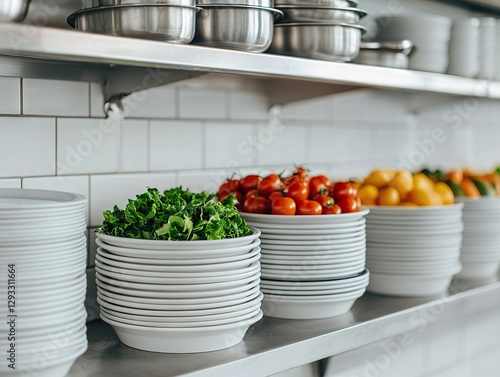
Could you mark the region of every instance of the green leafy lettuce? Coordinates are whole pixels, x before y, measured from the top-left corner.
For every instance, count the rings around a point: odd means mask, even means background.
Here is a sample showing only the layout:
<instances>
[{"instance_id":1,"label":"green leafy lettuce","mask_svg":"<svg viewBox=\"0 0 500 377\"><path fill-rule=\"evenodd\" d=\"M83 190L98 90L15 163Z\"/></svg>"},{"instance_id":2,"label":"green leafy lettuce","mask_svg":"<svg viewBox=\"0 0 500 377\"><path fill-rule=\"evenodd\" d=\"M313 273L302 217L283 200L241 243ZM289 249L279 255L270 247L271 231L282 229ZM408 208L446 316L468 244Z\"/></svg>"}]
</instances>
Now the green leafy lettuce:
<instances>
[{"instance_id":1,"label":"green leafy lettuce","mask_svg":"<svg viewBox=\"0 0 500 377\"><path fill-rule=\"evenodd\" d=\"M241 217L234 203L236 198L232 195L221 202L214 202L215 195L211 195L205 192L199 193L193 193L178 187L166 191L162 194L155 188L148 188L146 192L136 196L135 200L130 199L124 210L115 205L113 211L107 210L103 212L104 219L103 224L97 231L106 234L119 237L156 240L215 240L241 237L249 235L253 232Z\"/></svg>"}]
</instances>

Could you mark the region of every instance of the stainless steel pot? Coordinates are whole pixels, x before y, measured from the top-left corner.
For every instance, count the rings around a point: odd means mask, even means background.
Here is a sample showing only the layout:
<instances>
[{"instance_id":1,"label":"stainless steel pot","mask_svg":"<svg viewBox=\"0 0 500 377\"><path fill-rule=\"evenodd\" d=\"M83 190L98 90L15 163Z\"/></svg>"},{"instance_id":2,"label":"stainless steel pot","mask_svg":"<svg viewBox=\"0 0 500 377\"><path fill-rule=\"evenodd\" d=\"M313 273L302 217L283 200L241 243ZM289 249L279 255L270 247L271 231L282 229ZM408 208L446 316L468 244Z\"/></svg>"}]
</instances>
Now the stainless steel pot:
<instances>
[{"instance_id":1,"label":"stainless steel pot","mask_svg":"<svg viewBox=\"0 0 500 377\"><path fill-rule=\"evenodd\" d=\"M282 23L275 25L274 37L273 41L268 52L279 54L331 61L342 62L350 61L358 55L362 33L366 30L362 26L339 23Z\"/></svg>"},{"instance_id":2,"label":"stainless steel pot","mask_svg":"<svg viewBox=\"0 0 500 377\"><path fill-rule=\"evenodd\" d=\"M325 21L345 23L356 24L359 22L360 18L366 16L366 12L357 8L320 6L287 5L283 5L278 7L284 14L284 20L294 22Z\"/></svg>"},{"instance_id":3,"label":"stainless steel pot","mask_svg":"<svg viewBox=\"0 0 500 377\"><path fill-rule=\"evenodd\" d=\"M30 0L2 0L0 3L0 21L4 22L5 21L10 21L19 22L23 21L27 14L29 6Z\"/></svg>"},{"instance_id":4,"label":"stainless steel pot","mask_svg":"<svg viewBox=\"0 0 500 377\"><path fill-rule=\"evenodd\" d=\"M360 52L358 56L354 61L355 63L379 66L402 69L408 69L409 55L411 52L413 47L413 43L407 39L399 42L362 42L360 48Z\"/></svg>"},{"instance_id":5,"label":"stainless steel pot","mask_svg":"<svg viewBox=\"0 0 500 377\"><path fill-rule=\"evenodd\" d=\"M244 51L251 52L262 52L267 50L273 39L273 26L275 18L281 18L283 13L273 8L242 5L211 5L203 5L203 10L198 13L196 23L196 32L193 43L200 45Z\"/></svg>"},{"instance_id":6,"label":"stainless steel pot","mask_svg":"<svg viewBox=\"0 0 500 377\"><path fill-rule=\"evenodd\" d=\"M76 29L81 31L127 37L149 39L174 43L189 43L195 35L195 17L199 8L188 6L182 6L162 4L137 4L135 5L128 5L101 7L80 10L69 16L68 23Z\"/></svg>"}]
</instances>

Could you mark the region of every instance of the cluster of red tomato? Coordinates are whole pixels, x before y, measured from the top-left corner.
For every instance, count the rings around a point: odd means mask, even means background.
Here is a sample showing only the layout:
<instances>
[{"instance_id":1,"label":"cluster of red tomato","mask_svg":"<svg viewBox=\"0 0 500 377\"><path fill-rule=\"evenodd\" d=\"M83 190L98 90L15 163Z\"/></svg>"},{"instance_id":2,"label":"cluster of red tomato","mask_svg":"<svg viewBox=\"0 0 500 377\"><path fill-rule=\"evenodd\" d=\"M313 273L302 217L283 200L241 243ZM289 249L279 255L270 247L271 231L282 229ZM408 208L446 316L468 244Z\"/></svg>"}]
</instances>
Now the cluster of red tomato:
<instances>
[{"instance_id":1,"label":"cluster of red tomato","mask_svg":"<svg viewBox=\"0 0 500 377\"><path fill-rule=\"evenodd\" d=\"M222 200L232 193L236 196L238 208L244 212L264 214L289 215L314 215L358 212L361 204L359 199L356 185L349 182L337 182L333 184L328 177L321 175L311 177L306 169L299 168L291 175L283 178L277 174L271 174L266 177L255 175L248 175L240 179L229 179L222 184L218 191L218 199Z\"/></svg>"}]
</instances>

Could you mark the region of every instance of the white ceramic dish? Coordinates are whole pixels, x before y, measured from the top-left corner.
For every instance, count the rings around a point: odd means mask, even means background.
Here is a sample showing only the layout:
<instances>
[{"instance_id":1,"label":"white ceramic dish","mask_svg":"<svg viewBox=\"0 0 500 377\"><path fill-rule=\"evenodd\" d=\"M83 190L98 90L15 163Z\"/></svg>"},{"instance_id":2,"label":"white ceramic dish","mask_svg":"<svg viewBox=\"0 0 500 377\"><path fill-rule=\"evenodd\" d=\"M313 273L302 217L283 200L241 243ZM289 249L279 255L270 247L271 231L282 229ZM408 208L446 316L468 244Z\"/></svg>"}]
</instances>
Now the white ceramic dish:
<instances>
[{"instance_id":1,"label":"white ceramic dish","mask_svg":"<svg viewBox=\"0 0 500 377\"><path fill-rule=\"evenodd\" d=\"M331 251L346 252L346 250L351 250L355 248L360 248L365 247L367 239L363 238L356 241L340 244L327 244L319 243L302 245L290 244L285 244L275 243L277 244L266 243L261 245L262 249L262 252L269 250L273 250L282 251L292 252L296 251L306 253L310 253L326 251Z\"/></svg>"},{"instance_id":2,"label":"white ceramic dish","mask_svg":"<svg viewBox=\"0 0 500 377\"><path fill-rule=\"evenodd\" d=\"M96 232L97 237L107 244L126 248L135 249L138 256L143 255L143 251L147 250L151 254L153 258L161 258L170 254L164 251L180 251L216 249L221 249L249 245L260 236L260 230L255 230L253 234L248 236L243 237L219 240L178 241L170 241L148 240L126 238L107 235L102 233Z\"/></svg>"},{"instance_id":3,"label":"white ceramic dish","mask_svg":"<svg viewBox=\"0 0 500 377\"><path fill-rule=\"evenodd\" d=\"M318 319L338 316L347 313L352 307L357 299L362 296L365 290L363 289L352 293L346 296L339 298L334 295L328 298L310 299L298 299L292 300L278 296L274 298L265 295L262 305L265 316L271 317L289 319Z\"/></svg>"},{"instance_id":4,"label":"white ceramic dish","mask_svg":"<svg viewBox=\"0 0 500 377\"><path fill-rule=\"evenodd\" d=\"M396 225L392 226L381 226L370 223L367 229L367 233L377 233L377 234L390 236L395 235L400 235L401 237L408 236L417 236L440 235L453 234L462 232L464 228L463 224L459 223L455 223L455 225L451 226L442 226L436 225L423 228L416 227L412 226L400 226Z\"/></svg>"},{"instance_id":5,"label":"white ceramic dish","mask_svg":"<svg viewBox=\"0 0 500 377\"><path fill-rule=\"evenodd\" d=\"M289 269L293 267L308 269L328 269L332 268L334 269L347 267L361 263L366 263L366 256L364 253L357 256L349 257L344 259L322 260L316 259L314 258L298 260L278 259L269 259L265 258L261 260L262 266L267 268L284 269Z\"/></svg>"},{"instance_id":6,"label":"white ceramic dish","mask_svg":"<svg viewBox=\"0 0 500 377\"><path fill-rule=\"evenodd\" d=\"M183 313L190 313L195 311L201 315L206 314L212 314L232 311L236 310L240 307L247 306L255 300L262 301L258 298L261 294L259 287L257 286L246 292L230 295L221 300L206 299L202 301L187 300L155 299L121 295L108 291L98 287L97 292L98 297L110 303L131 308L144 309L151 310L150 315L156 314L159 315L167 315L174 311L180 315Z\"/></svg>"},{"instance_id":7,"label":"white ceramic dish","mask_svg":"<svg viewBox=\"0 0 500 377\"><path fill-rule=\"evenodd\" d=\"M485 279L497 276L500 266L500 258L495 261L467 261L462 259L462 270L456 275L460 278L469 279Z\"/></svg>"},{"instance_id":8,"label":"white ceramic dish","mask_svg":"<svg viewBox=\"0 0 500 377\"><path fill-rule=\"evenodd\" d=\"M364 257L367 253L364 247L353 252L334 254L336 253L327 253L321 254L317 253L299 254L293 254L287 253L281 254L277 254L272 251L267 252L261 256L261 263L273 263L288 262L313 261L331 263L338 261L339 262L344 262L351 259L355 259L360 257Z\"/></svg>"},{"instance_id":9,"label":"white ceramic dish","mask_svg":"<svg viewBox=\"0 0 500 377\"><path fill-rule=\"evenodd\" d=\"M161 290L142 290L116 286L109 284L102 280L104 278L100 277L95 279L97 286L105 289L105 290L128 296L137 296L147 298L156 298L169 299L173 300L172 302L180 305L187 304L192 304L210 302L223 302L234 294L241 293L245 294L260 284L260 279L257 279L248 284L236 287L214 291L173 292L165 292Z\"/></svg>"},{"instance_id":10,"label":"white ceramic dish","mask_svg":"<svg viewBox=\"0 0 500 377\"><path fill-rule=\"evenodd\" d=\"M261 237L263 236L270 237L274 237L279 236L283 237L287 236L296 237L294 238L301 237L322 236L327 237L339 235L345 235L349 234L363 232L366 227L364 224L358 226L345 228L322 230L304 229L306 230L292 229L281 229L271 228L259 227L262 233Z\"/></svg>"},{"instance_id":11,"label":"white ceramic dish","mask_svg":"<svg viewBox=\"0 0 500 377\"><path fill-rule=\"evenodd\" d=\"M261 312L260 305L251 311L251 312L234 317L216 320L202 320L185 322L179 321L181 322L153 322L141 320L134 320L116 316L108 311L104 310L101 311L106 317L118 322L131 325L155 328L184 328L188 327L195 328L201 328L224 325L247 320L257 315Z\"/></svg>"},{"instance_id":12,"label":"white ceramic dish","mask_svg":"<svg viewBox=\"0 0 500 377\"><path fill-rule=\"evenodd\" d=\"M319 238L315 240L307 240L303 241L297 240L293 240L261 239L261 248L263 249L269 245L292 246L308 246L313 248L318 246L329 247L340 245L351 247L358 244L360 242L365 242L366 237L363 231L362 235L355 236L339 239L335 239Z\"/></svg>"},{"instance_id":13,"label":"white ceramic dish","mask_svg":"<svg viewBox=\"0 0 500 377\"><path fill-rule=\"evenodd\" d=\"M263 315L261 311L259 314L252 318L241 322L217 326L211 326L199 328L188 328L162 329L147 327L142 327L124 324L112 320L101 314L101 318L115 329L120 340L125 344L133 348L154 352L181 353L206 352L228 348L240 343L248 329L251 325L259 321Z\"/></svg>"},{"instance_id":14,"label":"white ceramic dish","mask_svg":"<svg viewBox=\"0 0 500 377\"><path fill-rule=\"evenodd\" d=\"M321 235L303 235L281 234L277 234L263 233L260 238L262 242L278 241L283 240L289 242L310 242L308 241L317 242L327 242L325 243L335 242L338 240L352 239L365 236L365 230L364 228L356 232L350 233L328 234L324 233Z\"/></svg>"},{"instance_id":15,"label":"white ceramic dish","mask_svg":"<svg viewBox=\"0 0 500 377\"><path fill-rule=\"evenodd\" d=\"M109 278L125 282L138 283L169 285L173 285L178 288L173 289L176 290L190 290L190 287L201 287L208 284L215 284L207 289L212 289L218 286L230 286L244 280L245 279L256 276L260 269L260 265L259 261L253 263L248 267L244 269L232 271L236 274L217 276L210 276L205 278L193 276L194 277L172 277L165 273L165 277L154 277L112 272L107 269L103 269L98 261L96 261L95 269L100 274Z\"/></svg>"},{"instance_id":16,"label":"white ceramic dish","mask_svg":"<svg viewBox=\"0 0 500 377\"><path fill-rule=\"evenodd\" d=\"M281 231L279 230L296 231L318 231L322 232L329 231L341 231L355 227L359 227L366 224L366 219L363 217L355 221L330 223L324 224L303 224L305 223L297 224L286 224L274 223L270 221L263 222L254 220L247 220L247 222L259 230L264 229L268 231L272 230Z\"/></svg>"},{"instance_id":17,"label":"white ceramic dish","mask_svg":"<svg viewBox=\"0 0 500 377\"><path fill-rule=\"evenodd\" d=\"M457 246L461 245L462 235L456 235L453 237L445 237L441 239L428 239L425 237L416 237L409 239L397 239L393 240L389 238L379 238L375 239L371 238L367 241L367 249L372 246L381 247L385 247L402 248L400 249L409 248L436 248Z\"/></svg>"},{"instance_id":18,"label":"white ceramic dish","mask_svg":"<svg viewBox=\"0 0 500 377\"><path fill-rule=\"evenodd\" d=\"M405 262L409 263L416 262L438 262L450 259L451 258L459 258L460 254L460 250L459 246L454 248L446 249L446 251L440 249L434 252L429 253L427 249L424 253L418 251L414 252L406 252L403 250L394 250L391 252L385 252L385 249L372 249L371 247L367 253L367 258L372 261L385 262Z\"/></svg>"},{"instance_id":19,"label":"white ceramic dish","mask_svg":"<svg viewBox=\"0 0 500 377\"><path fill-rule=\"evenodd\" d=\"M274 289L282 289L307 290L332 289L335 288L346 288L354 285L361 284L368 281L370 273L366 270L356 275L343 279L339 279L316 281L293 281L267 280L262 279L262 284L270 287L274 287Z\"/></svg>"},{"instance_id":20,"label":"white ceramic dish","mask_svg":"<svg viewBox=\"0 0 500 377\"><path fill-rule=\"evenodd\" d=\"M238 280L218 283L194 284L171 284L156 284L136 283L118 280L104 276L96 270L96 280L129 290L142 290L150 292L159 292L168 295L172 298L188 298L209 297L240 292L248 289L247 285L259 279L260 277L260 270L247 278Z\"/></svg>"},{"instance_id":21,"label":"white ceramic dish","mask_svg":"<svg viewBox=\"0 0 500 377\"><path fill-rule=\"evenodd\" d=\"M422 216L435 215L448 213L460 213L464 207L463 203L456 203L456 204L441 206L431 206L409 207L387 206L370 206L370 215L389 215L387 216L397 215L401 216L402 215L410 216L416 219ZM369 223L369 216L368 221Z\"/></svg>"},{"instance_id":22,"label":"white ceramic dish","mask_svg":"<svg viewBox=\"0 0 500 377\"><path fill-rule=\"evenodd\" d=\"M248 277L255 273L260 268L259 261L254 262L250 266L238 269L219 272L208 272L195 274L183 273L176 274L172 277L169 277L169 272L156 272L133 270L118 268L101 263L97 258L94 265L102 271L100 271L104 276L108 272L120 275L119 280L133 281L150 283L169 284L198 284L219 282L236 280ZM162 279L160 280L148 280L152 278L157 279ZM135 280L126 280L130 278ZM106 271L104 274L102 270ZM122 276L127 275L125 278Z\"/></svg>"},{"instance_id":23,"label":"white ceramic dish","mask_svg":"<svg viewBox=\"0 0 500 377\"><path fill-rule=\"evenodd\" d=\"M14 255L0 252L0 261L6 264L15 263L18 267L26 271L32 270L49 269L53 266L57 266L60 264L70 263L70 261L80 257L86 255L87 251L86 245L83 245L76 248L67 248L66 252L54 253L49 252L46 254L40 253L36 254L36 253L26 255L24 254L18 254Z\"/></svg>"},{"instance_id":24,"label":"white ceramic dish","mask_svg":"<svg viewBox=\"0 0 500 377\"><path fill-rule=\"evenodd\" d=\"M243 218L251 223L254 221L264 223L268 223L286 225L304 225L321 224L323 225L328 224L351 223L359 220L371 211L367 208L363 206L359 212L339 214L340 215L327 215L305 216L285 216L261 214L245 213L240 213Z\"/></svg>"},{"instance_id":25,"label":"white ceramic dish","mask_svg":"<svg viewBox=\"0 0 500 377\"><path fill-rule=\"evenodd\" d=\"M351 292L356 291L360 289L366 289L368 282L356 285L349 288L342 288L319 290L295 290L279 290L271 288L266 288L262 287L262 290L265 295L269 297L276 296L283 296L285 297L290 296L294 297L311 296L323 296L338 295Z\"/></svg>"},{"instance_id":26,"label":"white ceramic dish","mask_svg":"<svg viewBox=\"0 0 500 377\"><path fill-rule=\"evenodd\" d=\"M280 259L285 257L291 260L293 259L316 258L344 258L352 255L356 255L367 252L365 245L360 247L349 248L343 249L321 250L305 251L305 252L293 250L288 251L268 249L263 250L261 254L261 258L265 256L267 258L275 258Z\"/></svg>"},{"instance_id":27,"label":"white ceramic dish","mask_svg":"<svg viewBox=\"0 0 500 377\"><path fill-rule=\"evenodd\" d=\"M0 191L0 213L12 211L40 210L53 209L57 210L67 208L83 206L87 203L87 199L83 195L47 190L17 189L10 189L2 188Z\"/></svg>"},{"instance_id":28,"label":"white ceramic dish","mask_svg":"<svg viewBox=\"0 0 500 377\"><path fill-rule=\"evenodd\" d=\"M342 279L356 275L365 269L365 265L360 265L354 268L347 268L342 270L338 270L334 272L327 270L305 271L291 271L262 268L261 270L263 279L270 279L286 281L315 281L319 280Z\"/></svg>"}]
</instances>

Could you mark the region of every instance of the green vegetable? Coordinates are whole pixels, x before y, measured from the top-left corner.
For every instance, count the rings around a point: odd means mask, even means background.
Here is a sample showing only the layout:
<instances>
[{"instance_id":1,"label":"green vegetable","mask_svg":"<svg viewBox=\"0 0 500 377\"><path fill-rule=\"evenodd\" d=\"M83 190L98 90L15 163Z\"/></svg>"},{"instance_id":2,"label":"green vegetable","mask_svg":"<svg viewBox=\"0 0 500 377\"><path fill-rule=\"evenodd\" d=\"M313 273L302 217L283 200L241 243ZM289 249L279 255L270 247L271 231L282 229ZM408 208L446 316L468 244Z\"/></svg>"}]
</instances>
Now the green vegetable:
<instances>
[{"instance_id":1,"label":"green vegetable","mask_svg":"<svg viewBox=\"0 0 500 377\"><path fill-rule=\"evenodd\" d=\"M147 192L136 196L135 200L130 199L124 210L114 206L113 211L107 210L103 212L104 219L103 224L97 231L108 235L131 238L158 240L213 240L242 237L249 235L253 232L241 217L235 205L235 196L231 195L221 202L214 202L215 195L210 195L205 192L199 193L192 193L179 187L165 191L162 195L156 188L148 188Z\"/></svg>"},{"instance_id":2,"label":"green vegetable","mask_svg":"<svg viewBox=\"0 0 500 377\"><path fill-rule=\"evenodd\" d=\"M451 189L453 192L454 196L465 196L465 194L463 190L459 184L450 179L446 179L445 182Z\"/></svg>"},{"instance_id":3,"label":"green vegetable","mask_svg":"<svg viewBox=\"0 0 500 377\"><path fill-rule=\"evenodd\" d=\"M483 181L479 179L475 178L471 178L471 180L477 188L482 196L488 196L493 194L492 189Z\"/></svg>"}]
</instances>

